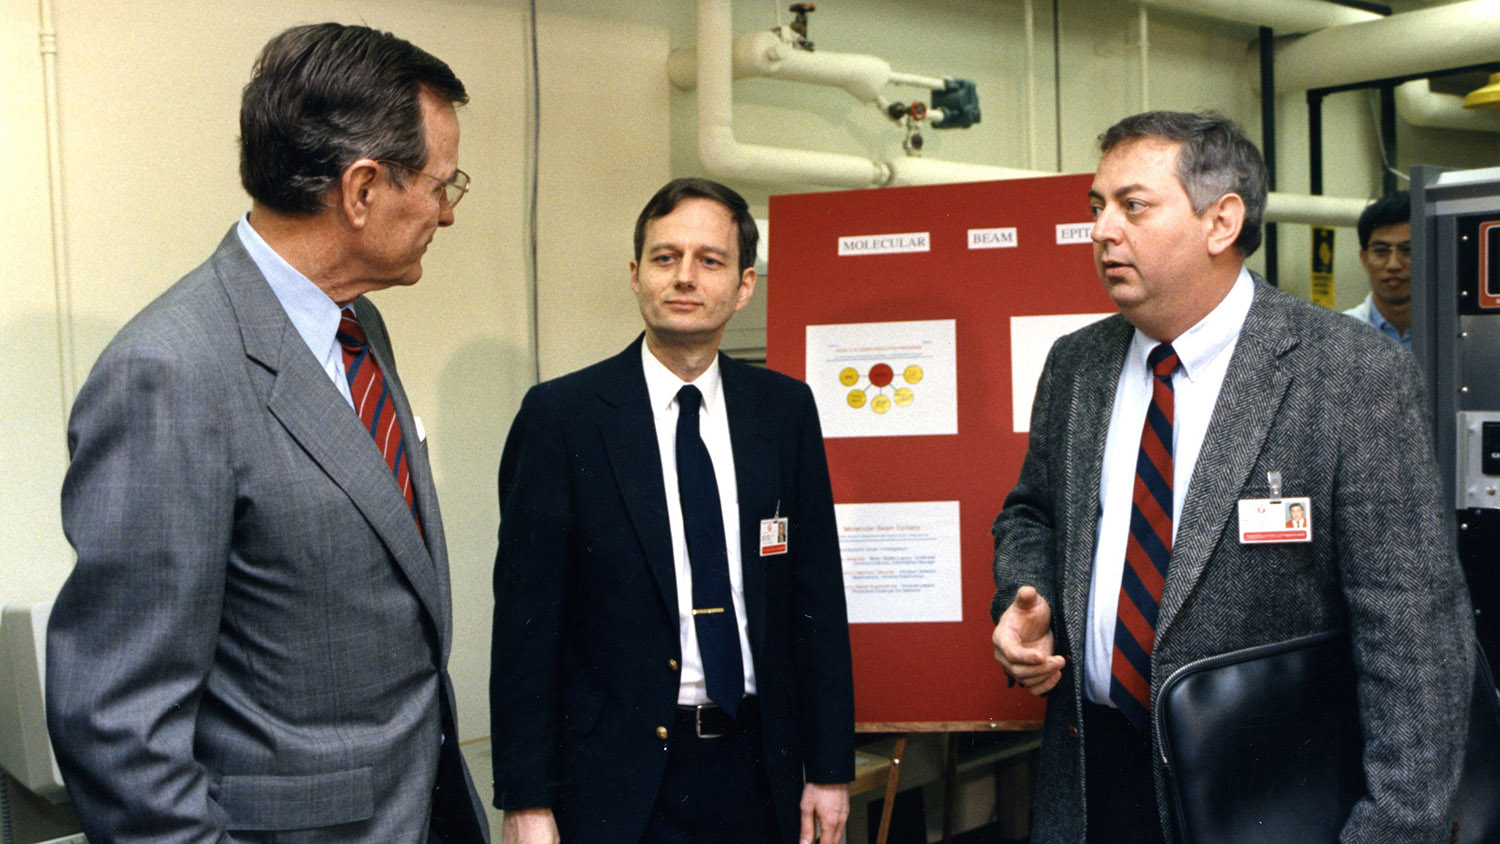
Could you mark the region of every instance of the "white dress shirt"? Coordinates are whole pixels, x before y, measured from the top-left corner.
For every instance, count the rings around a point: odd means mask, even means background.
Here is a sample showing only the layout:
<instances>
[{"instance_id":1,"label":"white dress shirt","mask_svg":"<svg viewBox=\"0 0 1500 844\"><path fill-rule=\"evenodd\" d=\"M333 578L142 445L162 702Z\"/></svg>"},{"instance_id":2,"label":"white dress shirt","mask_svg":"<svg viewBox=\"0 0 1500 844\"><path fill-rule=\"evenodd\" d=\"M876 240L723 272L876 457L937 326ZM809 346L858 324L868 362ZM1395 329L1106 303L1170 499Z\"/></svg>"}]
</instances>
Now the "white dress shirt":
<instances>
[{"instance_id":1,"label":"white dress shirt","mask_svg":"<svg viewBox=\"0 0 1500 844\"><path fill-rule=\"evenodd\" d=\"M342 349L335 336L341 319L341 309L330 297L275 252L249 223L248 214L240 219L236 231L243 246L264 277L299 335L350 407L354 406L344 367Z\"/></svg>"},{"instance_id":2,"label":"white dress shirt","mask_svg":"<svg viewBox=\"0 0 1500 844\"><path fill-rule=\"evenodd\" d=\"M1117 608L1124 569L1137 461L1145 418L1152 399L1152 377L1146 363L1150 350L1159 343L1137 329L1122 365L1109 422L1099 490L1101 508L1090 592L1085 653L1085 695L1094 703L1108 705ZM1253 298L1253 283L1247 270L1243 269L1227 295L1209 314L1171 343L1182 364L1172 377L1174 396L1173 542L1191 479L1232 354Z\"/></svg>"},{"instance_id":3,"label":"white dress shirt","mask_svg":"<svg viewBox=\"0 0 1500 844\"><path fill-rule=\"evenodd\" d=\"M695 705L709 702L692 609L692 577L676 470L677 393L687 382L682 382L641 343L642 364L653 414L662 467L673 553L682 656L678 705ZM730 581L742 655L746 695L755 693L756 683L749 642L740 543L739 510L733 454L717 356L707 370L692 382L703 395L698 430L712 461L723 517Z\"/></svg>"}]
</instances>

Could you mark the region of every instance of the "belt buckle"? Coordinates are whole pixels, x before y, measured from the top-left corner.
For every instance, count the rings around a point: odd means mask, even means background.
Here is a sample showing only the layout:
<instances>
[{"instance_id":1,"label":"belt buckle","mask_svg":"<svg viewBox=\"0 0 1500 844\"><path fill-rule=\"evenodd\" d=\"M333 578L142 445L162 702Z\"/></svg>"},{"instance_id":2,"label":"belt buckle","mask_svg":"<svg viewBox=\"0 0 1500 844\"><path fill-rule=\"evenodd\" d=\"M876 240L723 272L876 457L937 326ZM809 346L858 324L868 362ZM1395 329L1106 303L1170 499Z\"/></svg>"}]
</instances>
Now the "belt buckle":
<instances>
[{"instance_id":1,"label":"belt buckle","mask_svg":"<svg viewBox=\"0 0 1500 844\"><path fill-rule=\"evenodd\" d=\"M705 709L711 707L717 708L715 704L709 703L694 705L695 719L695 730L696 736L700 739L712 739L722 737L724 733L705 733L703 728L702 719L702 715Z\"/></svg>"}]
</instances>

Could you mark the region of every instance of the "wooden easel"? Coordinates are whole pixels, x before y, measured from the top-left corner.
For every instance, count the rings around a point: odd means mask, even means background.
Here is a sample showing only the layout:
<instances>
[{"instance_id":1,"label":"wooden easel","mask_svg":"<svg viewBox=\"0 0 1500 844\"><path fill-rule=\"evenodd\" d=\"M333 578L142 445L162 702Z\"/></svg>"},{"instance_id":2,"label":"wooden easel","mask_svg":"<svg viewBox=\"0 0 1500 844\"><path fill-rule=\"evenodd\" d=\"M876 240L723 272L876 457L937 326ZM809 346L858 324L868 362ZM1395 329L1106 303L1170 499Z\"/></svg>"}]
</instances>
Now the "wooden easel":
<instances>
[{"instance_id":1,"label":"wooden easel","mask_svg":"<svg viewBox=\"0 0 1500 844\"><path fill-rule=\"evenodd\" d=\"M950 722L881 722L856 724L856 731L863 733L899 733L889 763L870 765L863 771L857 771L854 791L859 792L872 790L884 775L884 797L878 831L873 844L887 844L895 799L900 789L900 778L908 740L915 733L947 733L944 775L943 843L947 844L951 840L953 807L958 769L958 734L964 732L1039 731L1042 723L1033 721L954 721ZM1019 742L991 761L997 761L1027 752L1039 746L1039 738Z\"/></svg>"}]
</instances>

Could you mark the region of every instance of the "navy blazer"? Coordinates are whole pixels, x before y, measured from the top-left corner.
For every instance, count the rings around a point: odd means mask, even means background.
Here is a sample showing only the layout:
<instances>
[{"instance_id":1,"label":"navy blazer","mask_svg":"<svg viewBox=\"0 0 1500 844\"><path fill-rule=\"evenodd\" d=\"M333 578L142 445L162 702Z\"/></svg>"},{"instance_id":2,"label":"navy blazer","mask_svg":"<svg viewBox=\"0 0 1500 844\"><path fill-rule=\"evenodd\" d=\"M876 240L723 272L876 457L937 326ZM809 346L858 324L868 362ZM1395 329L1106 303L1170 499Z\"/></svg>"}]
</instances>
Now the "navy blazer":
<instances>
[{"instance_id":1,"label":"navy blazer","mask_svg":"<svg viewBox=\"0 0 1500 844\"><path fill-rule=\"evenodd\" d=\"M503 809L552 807L564 841L576 843L635 841L644 829L665 768L666 743L657 730L673 727L681 658L674 566L660 454L637 340L620 355L529 390L508 437L500 467L501 524L495 574L496 606L491 686L497 806ZM853 701L847 618L831 490L818 418L810 389L792 378L719 356L738 490L745 600L763 724L765 759L784 840L796 840L803 778L825 784L853 779ZM760 522L778 512L789 519L788 553L763 558L759 552Z\"/></svg>"}]
</instances>

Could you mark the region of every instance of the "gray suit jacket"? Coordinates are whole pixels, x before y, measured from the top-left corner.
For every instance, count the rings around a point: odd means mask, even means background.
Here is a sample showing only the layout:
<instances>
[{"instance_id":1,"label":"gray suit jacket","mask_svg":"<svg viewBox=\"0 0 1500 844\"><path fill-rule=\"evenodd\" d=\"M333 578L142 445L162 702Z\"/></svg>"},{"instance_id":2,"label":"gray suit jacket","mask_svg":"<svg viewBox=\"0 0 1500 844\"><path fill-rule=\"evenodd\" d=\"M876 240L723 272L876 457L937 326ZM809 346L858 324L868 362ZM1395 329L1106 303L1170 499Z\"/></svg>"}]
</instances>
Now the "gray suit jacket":
<instances>
[{"instance_id":1,"label":"gray suit jacket","mask_svg":"<svg viewBox=\"0 0 1500 844\"><path fill-rule=\"evenodd\" d=\"M47 681L49 725L62 771L90 842L284 841L423 842L431 826L457 842L487 840L483 811L458 753L451 685L445 668L451 642L450 589L442 523L425 447L418 439L378 312L363 298L355 306L394 397L426 538L419 531L377 447L309 350L231 228L213 256L134 317L104 351L75 402L69 429L71 459L62 494L63 526L79 558L50 615Z\"/></svg>"},{"instance_id":2,"label":"gray suit jacket","mask_svg":"<svg viewBox=\"0 0 1500 844\"><path fill-rule=\"evenodd\" d=\"M1352 631L1369 795L1356 806L1344 830L1344 841L1446 842L1448 805L1457 775L1471 680L1472 622L1467 594L1454 551L1452 519L1441 499L1417 368L1402 348L1344 316L1293 298L1257 280L1252 307L1237 342L1183 508L1160 609L1152 665L1153 686L1189 660L1341 626ZM996 615L1023 584L1034 584L1051 604L1057 652L1069 658L1062 681L1049 697L1032 841L1042 844L1084 841L1082 667L1088 594L1100 507L1101 465L1116 381L1134 329L1118 314L1057 341L1036 390L1029 447L1020 478L995 523ZM1238 542L1236 500L1268 497L1267 471L1281 471L1286 496L1310 496L1314 538L1307 544L1243 545ZM1158 755L1155 776L1162 826L1172 841L1164 771Z\"/></svg>"}]
</instances>

